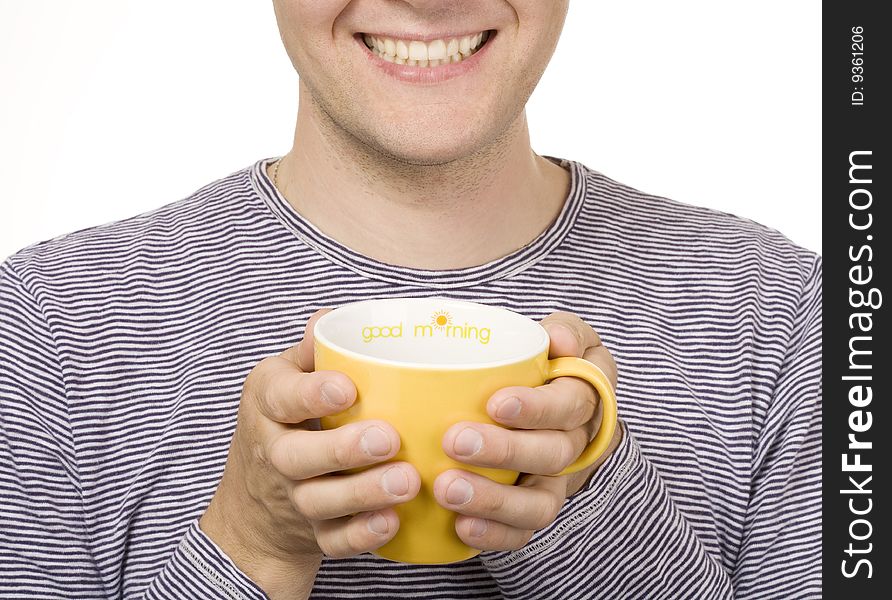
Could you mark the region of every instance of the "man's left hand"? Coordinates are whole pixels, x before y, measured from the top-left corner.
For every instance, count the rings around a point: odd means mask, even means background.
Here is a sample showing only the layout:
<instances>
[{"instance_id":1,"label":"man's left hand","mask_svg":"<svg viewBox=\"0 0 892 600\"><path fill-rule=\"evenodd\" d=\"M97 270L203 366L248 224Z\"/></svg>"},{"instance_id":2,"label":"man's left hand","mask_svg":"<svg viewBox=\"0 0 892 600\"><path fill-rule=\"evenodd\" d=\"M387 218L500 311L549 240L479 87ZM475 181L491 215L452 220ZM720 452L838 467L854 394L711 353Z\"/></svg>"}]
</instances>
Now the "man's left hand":
<instances>
[{"instance_id":1,"label":"man's left hand","mask_svg":"<svg viewBox=\"0 0 892 600\"><path fill-rule=\"evenodd\" d=\"M514 485L499 484L481 475L458 469L451 469L440 474L434 484L434 495L441 506L457 513L455 531L467 545L483 550L513 550L526 546L535 531L550 525L557 516L566 498L578 491L617 447L622 435L619 426L608 450L590 467L569 475L555 475L577 459L598 430L601 417L598 393L590 383L574 377L559 377L539 387L512 386L500 389L487 401L487 412L494 421L514 429L468 421L455 424L444 435L442 447L451 458L469 464L510 470L522 473ZM616 363L594 330L580 318L568 312L555 312L540 322L550 336L549 358L569 356L581 357L601 368L615 388L617 379Z\"/></svg>"}]
</instances>

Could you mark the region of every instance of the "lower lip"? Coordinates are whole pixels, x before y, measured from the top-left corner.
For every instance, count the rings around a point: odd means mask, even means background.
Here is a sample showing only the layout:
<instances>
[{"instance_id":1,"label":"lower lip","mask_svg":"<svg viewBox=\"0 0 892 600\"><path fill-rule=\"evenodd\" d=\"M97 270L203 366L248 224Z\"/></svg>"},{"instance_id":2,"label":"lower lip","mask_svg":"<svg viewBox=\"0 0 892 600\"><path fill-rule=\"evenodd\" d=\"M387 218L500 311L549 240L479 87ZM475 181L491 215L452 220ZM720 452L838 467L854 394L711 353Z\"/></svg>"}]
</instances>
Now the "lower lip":
<instances>
[{"instance_id":1,"label":"lower lip","mask_svg":"<svg viewBox=\"0 0 892 600\"><path fill-rule=\"evenodd\" d=\"M488 39L475 53L459 62L433 67L422 67L396 64L385 60L370 50L362 40L360 36L356 36L357 42L365 53L369 61L375 66L391 77L409 83L427 85L438 84L461 76L474 71L478 69L496 35L496 31L491 31Z\"/></svg>"}]
</instances>

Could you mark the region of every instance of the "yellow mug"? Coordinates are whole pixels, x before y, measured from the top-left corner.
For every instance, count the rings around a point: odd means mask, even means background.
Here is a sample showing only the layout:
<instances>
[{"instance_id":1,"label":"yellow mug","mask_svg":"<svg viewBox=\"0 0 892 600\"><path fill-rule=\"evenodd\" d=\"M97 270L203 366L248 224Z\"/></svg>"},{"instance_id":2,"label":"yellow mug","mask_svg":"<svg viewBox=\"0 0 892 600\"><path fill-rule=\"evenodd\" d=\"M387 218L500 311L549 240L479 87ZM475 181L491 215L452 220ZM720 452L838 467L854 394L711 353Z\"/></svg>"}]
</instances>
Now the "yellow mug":
<instances>
[{"instance_id":1,"label":"yellow mug","mask_svg":"<svg viewBox=\"0 0 892 600\"><path fill-rule=\"evenodd\" d=\"M617 415L615 394L607 377L598 367L581 358L548 359L549 337L542 325L510 310L476 303L435 297L367 300L342 306L320 317L314 328L316 370L339 370L350 377L358 391L355 403L345 411L321 419L322 428L331 429L359 420L382 419L392 424L401 437L401 448L392 461L406 461L414 465L421 477L421 488L415 499L395 507L401 523L396 535L373 553L381 557L405 563L437 564L461 561L477 555L481 551L464 544L454 530L456 514L438 505L433 494L433 482L440 473L454 467L477 473L504 484L514 484L519 472L474 466L454 461L441 448L442 439L449 426L464 420L495 424L485 411L488 398L500 388L515 385L535 387L559 376L577 376L589 382L598 390L603 413L600 429L580 457L559 474L570 474L593 464L606 450L615 431Z\"/></svg>"}]
</instances>

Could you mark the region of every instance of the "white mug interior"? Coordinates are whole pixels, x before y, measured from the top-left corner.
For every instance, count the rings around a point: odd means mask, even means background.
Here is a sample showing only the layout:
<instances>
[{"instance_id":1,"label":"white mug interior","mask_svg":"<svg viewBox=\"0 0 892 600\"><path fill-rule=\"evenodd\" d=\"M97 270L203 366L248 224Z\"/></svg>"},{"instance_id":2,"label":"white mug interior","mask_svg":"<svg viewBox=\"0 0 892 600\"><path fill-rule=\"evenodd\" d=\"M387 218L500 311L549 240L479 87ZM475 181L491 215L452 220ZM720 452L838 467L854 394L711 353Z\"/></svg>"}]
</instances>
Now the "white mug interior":
<instances>
[{"instance_id":1,"label":"white mug interior","mask_svg":"<svg viewBox=\"0 0 892 600\"><path fill-rule=\"evenodd\" d=\"M493 366L522 361L547 349L549 341L548 334L537 322L508 309L459 300L435 297L431 298L400 298L367 300L342 306L324 315L315 323L314 334L319 341L348 354L353 354L366 360L410 367L445 367L460 368Z\"/></svg>"}]
</instances>

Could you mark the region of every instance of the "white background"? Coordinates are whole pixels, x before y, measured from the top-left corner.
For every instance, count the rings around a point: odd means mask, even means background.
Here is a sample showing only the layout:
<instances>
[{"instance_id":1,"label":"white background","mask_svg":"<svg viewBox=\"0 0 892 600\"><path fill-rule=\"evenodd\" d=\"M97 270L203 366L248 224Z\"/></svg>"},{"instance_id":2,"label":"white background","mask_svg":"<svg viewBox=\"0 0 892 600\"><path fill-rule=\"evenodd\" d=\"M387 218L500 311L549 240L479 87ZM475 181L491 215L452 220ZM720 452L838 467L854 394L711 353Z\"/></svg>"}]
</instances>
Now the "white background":
<instances>
[{"instance_id":1,"label":"white background","mask_svg":"<svg viewBox=\"0 0 892 600\"><path fill-rule=\"evenodd\" d=\"M0 258L38 240L137 214L188 195L195 189L263 158L283 154L290 148L296 111L296 76L282 48L270 1L157 0L0 0ZM613 178L652 193L737 214L779 230L802 246L821 252L820 155L821 128L820 3L809 0L752 0L744 4L709 0L572 0L566 27L554 59L527 107L536 152L579 160Z\"/></svg>"}]
</instances>

